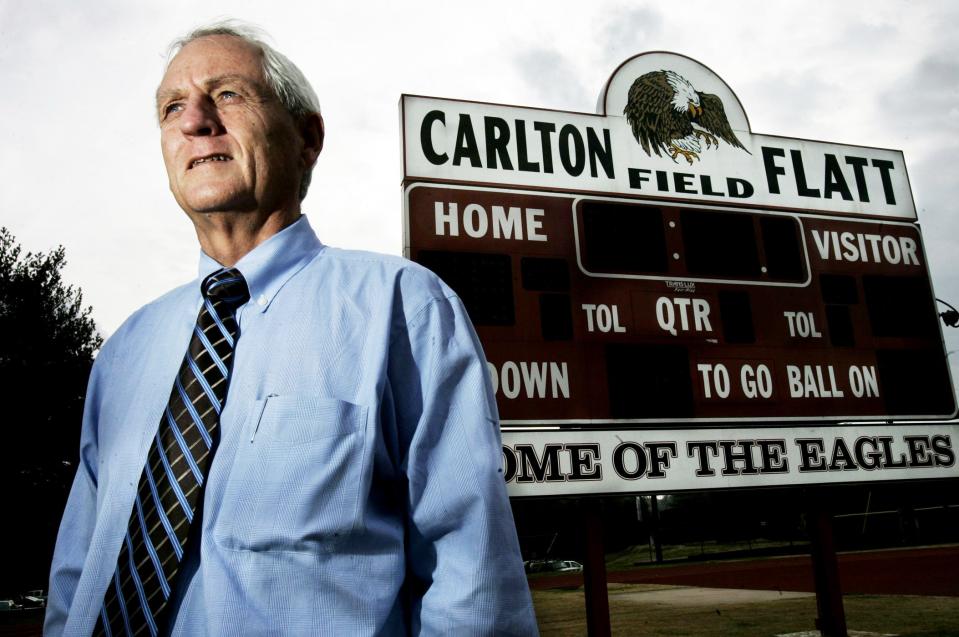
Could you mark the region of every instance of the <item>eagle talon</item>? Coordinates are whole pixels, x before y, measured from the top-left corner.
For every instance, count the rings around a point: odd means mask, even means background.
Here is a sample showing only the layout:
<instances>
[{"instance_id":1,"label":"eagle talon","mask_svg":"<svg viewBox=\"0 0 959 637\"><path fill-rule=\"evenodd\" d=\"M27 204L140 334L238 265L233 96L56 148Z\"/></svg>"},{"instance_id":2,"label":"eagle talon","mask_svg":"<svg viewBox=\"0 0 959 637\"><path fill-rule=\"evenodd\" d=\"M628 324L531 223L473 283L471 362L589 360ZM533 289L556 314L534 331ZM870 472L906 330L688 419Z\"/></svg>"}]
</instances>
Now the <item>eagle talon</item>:
<instances>
[{"instance_id":1,"label":"eagle talon","mask_svg":"<svg viewBox=\"0 0 959 637\"><path fill-rule=\"evenodd\" d=\"M680 154L686 159L689 165L693 165L693 159L699 159L697 152L690 151L680 148L674 144L670 144L668 151L671 158L677 164L677 158Z\"/></svg>"}]
</instances>

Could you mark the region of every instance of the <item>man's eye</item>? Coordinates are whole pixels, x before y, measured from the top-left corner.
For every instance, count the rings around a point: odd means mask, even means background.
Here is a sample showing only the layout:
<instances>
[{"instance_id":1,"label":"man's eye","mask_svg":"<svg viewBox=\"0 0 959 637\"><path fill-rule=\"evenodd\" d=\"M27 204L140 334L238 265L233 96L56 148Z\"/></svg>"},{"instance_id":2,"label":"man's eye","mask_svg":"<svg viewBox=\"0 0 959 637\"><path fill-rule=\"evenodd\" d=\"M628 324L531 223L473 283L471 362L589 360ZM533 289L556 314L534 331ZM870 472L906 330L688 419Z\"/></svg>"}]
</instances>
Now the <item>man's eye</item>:
<instances>
[{"instance_id":1,"label":"man's eye","mask_svg":"<svg viewBox=\"0 0 959 637\"><path fill-rule=\"evenodd\" d=\"M218 97L220 99L231 100L240 97L237 93L227 90L219 92Z\"/></svg>"},{"instance_id":2,"label":"man's eye","mask_svg":"<svg viewBox=\"0 0 959 637\"><path fill-rule=\"evenodd\" d=\"M178 112L184 108L182 104L178 102L174 102L165 106L163 109L163 116L167 117L174 113Z\"/></svg>"}]
</instances>

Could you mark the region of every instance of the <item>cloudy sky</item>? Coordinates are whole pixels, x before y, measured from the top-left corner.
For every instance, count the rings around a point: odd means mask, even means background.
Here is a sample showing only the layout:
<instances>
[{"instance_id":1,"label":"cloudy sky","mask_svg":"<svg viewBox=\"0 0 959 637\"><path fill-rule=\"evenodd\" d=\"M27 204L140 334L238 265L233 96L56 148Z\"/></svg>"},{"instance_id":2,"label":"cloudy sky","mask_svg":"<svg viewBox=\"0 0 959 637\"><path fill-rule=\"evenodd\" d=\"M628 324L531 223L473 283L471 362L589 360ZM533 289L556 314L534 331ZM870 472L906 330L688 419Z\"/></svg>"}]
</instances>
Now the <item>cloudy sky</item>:
<instances>
[{"instance_id":1,"label":"cloudy sky","mask_svg":"<svg viewBox=\"0 0 959 637\"><path fill-rule=\"evenodd\" d=\"M166 45L175 36L214 17L235 16L262 26L313 82L323 106L328 138L304 207L325 243L399 254L401 246L399 95L407 93L591 112L605 81L620 62L641 51L668 50L688 55L710 66L739 95L754 132L898 149L904 151L938 297L959 304L959 183L954 163L959 152L959 66L954 49L959 37L959 10L948 2L637 2L602 1L502 2L280 2L167 0L163 2L0 0L0 224L9 228L28 251L45 251L62 244L68 253L67 280L81 287L102 332L109 336L132 310L194 276L198 249L192 228L168 193L151 100L163 68ZM947 349L959 349L959 330L947 330Z\"/></svg>"}]
</instances>

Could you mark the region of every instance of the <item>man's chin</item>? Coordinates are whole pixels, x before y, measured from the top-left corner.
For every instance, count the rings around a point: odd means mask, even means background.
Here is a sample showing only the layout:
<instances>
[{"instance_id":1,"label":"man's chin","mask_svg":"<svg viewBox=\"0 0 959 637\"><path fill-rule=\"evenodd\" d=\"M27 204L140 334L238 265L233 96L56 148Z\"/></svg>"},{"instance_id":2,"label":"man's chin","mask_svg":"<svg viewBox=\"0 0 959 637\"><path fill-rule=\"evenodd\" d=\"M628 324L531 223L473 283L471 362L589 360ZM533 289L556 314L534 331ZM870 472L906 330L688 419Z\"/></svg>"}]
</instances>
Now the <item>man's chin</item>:
<instances>
[{"instance_id":1,"label":"man's chin","mask_svg":"<svg viewBox=\"0 0 959 637\"><path fill-rule=\"evenodd\" d=\"M256 210L256 202L254 197L239 193L220 193L195 193L191 196L184 197L180 203L181 207L189 214L204 214L238 212L247 212Z\"/></svg>"}]
</instances>

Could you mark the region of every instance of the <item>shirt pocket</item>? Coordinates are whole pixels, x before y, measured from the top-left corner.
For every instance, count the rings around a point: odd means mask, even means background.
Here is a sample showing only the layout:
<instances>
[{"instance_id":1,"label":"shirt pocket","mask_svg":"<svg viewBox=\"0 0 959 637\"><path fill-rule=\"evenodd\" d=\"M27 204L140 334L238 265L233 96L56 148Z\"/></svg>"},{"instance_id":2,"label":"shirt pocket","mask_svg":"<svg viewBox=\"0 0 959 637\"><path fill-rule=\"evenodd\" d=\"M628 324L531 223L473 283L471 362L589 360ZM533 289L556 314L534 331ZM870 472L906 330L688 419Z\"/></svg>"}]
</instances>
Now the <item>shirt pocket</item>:
<instances>
[{"instance_id":1,"label":"shirt pocket","mask_svg":"<svg viewBox=\"0 0 959 637\"><path fill-rule=\"evenodd\" d=\"M335 399L300 395L270 396L255 402L246 431L250 433L241 437L213 532L216 541L226 548L256 551L293 551L312 552L328 550L355 530L361 522L361 487L367 417L367 407Z\"/></svg>"}]
</instances>

